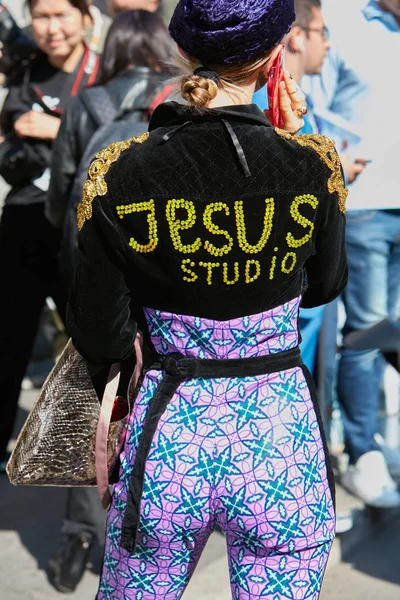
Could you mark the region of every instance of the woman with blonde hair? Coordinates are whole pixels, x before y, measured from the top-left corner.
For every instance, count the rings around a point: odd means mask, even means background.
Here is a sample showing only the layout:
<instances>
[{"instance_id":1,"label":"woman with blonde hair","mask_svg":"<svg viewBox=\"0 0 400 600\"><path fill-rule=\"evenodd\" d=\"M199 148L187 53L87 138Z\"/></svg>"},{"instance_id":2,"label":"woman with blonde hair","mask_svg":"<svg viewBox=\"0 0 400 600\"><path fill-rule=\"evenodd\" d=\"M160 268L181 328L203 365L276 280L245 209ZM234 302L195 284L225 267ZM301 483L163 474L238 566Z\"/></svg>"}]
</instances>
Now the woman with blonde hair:
<instances>
[{"instance_id":1,"label":"woman with blonde hair","mask_svg":"<svg viewBox=\"0 0 400 600\"><path fill-rule=\"evenodd\" d=\"M86 359L92 375L104 366L131 356L138 327L142 329L149 355L134 404L121 462L120 481L115 485L108 519L105 558L97 599L173 600L182 596L210 534L217 525L226 533L233 599L275 598L317 599L334 533L334 485L312 380L299 355L298 313L300 304L309 307L330 301L344 289L347 277L344 235L346 194L339 159L330 140L317 136L292 136L302 125L305 98L287 73L280 87L280 107L285 130L276 130L251 101L254 90L264 83L294 18L293 0L228 1L180 0L171 21L170 31L190 69L180 85L185 104L169 102L155 109L149 133L108 148L93 161L78 214L80 233L80 263L69 309L69 325L75 345Z\"/></svg>"}]
</instances>

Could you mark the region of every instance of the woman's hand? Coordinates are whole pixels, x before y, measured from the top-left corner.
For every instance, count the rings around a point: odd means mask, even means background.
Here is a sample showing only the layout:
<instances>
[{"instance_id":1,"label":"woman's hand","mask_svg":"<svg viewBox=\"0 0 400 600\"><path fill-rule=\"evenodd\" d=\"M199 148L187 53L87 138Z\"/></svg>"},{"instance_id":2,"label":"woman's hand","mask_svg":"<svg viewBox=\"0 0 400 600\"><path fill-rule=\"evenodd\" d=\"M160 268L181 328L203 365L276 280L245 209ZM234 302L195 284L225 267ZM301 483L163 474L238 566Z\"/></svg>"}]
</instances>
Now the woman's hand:
<instances>
[{"instance_id":1,"label":"woman's hand","mask_svg":"<svg viewBox=\"0 0 400 600\"><path fill-rule=\"evenodd\" d=\"M288 71L284 71L284 79L279 86L279 107L283 122L283 126L282 129L292 134L294 134L304 127L304 116L307 112L306 99L305 95L302 91L299 86ZM267 118L269 118L269 111L265 111Z\"/></svg>"},{"instance_id":2,"label":"woman's hand","mask_svg":"<svg viewBox=\"0 0 400 600\"><path fill-rule=\"evenodd\" d=\"M34 111L29 111L17 119L14 124L14 132L20 137L24 137L47 140L54 140L57 136L60 125L60 119L47 114Z\"/></svg>"}]
</instances>

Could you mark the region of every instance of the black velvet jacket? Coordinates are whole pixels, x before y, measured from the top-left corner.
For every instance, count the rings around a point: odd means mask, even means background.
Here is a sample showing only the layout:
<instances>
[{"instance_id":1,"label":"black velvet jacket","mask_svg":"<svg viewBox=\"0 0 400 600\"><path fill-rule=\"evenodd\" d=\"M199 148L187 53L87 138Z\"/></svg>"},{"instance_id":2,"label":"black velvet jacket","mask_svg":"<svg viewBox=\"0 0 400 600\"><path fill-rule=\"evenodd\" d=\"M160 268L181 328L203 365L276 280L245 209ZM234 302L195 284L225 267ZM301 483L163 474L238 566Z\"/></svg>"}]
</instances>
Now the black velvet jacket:
<instances>
[{"instance_id":1,"label":"black velvet jacket","mask_svg":"<svg viewBox=\"0 0 400 600\"><path fill-rule=\"evenodd\" d=\"M70 298L68 326L77 349L92 363L92 372L104 365L127 358L132 352L137 325L142 326L141 306L221 320L262 312L303 294L303 307L311 307L329 302L343 290L348 279L345 246L345 202L346 198L340 162L332 143L321 136L292 136L275 130L255 105L230 106L198 114L172 101L160 106L153 115L148 138L115 145L100 154L92 164L79 211L80 256L75 285Z\"/></svg>"}]
</instances>

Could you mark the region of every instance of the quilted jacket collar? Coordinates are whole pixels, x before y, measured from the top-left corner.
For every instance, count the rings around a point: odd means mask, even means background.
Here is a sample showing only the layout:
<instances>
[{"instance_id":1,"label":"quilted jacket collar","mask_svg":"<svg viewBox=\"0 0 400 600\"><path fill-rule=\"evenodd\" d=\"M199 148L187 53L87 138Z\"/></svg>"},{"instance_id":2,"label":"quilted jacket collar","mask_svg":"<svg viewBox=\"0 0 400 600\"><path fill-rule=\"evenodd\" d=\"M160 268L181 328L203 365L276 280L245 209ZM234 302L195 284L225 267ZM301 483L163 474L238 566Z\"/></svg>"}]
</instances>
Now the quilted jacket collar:
<instances>
[{"instance_id":1,"label":"quilted jacket collar","mask_svg":"<svg viewBox=\"0 0 400 600\"><path fill-rule=\"evenodd\" d=\"M208 109L201 113L190 109L185 105L175 102L168 102L159 106L154 112L149 127L149 132L159 127L171 127L179 125L189 121L195 123L199 123L224 120L231 121L238 121L257 124L267 127L272 127L270 123L260 109L255 104L239 105L234 105L211 109Z\"/></svg>"}]
</instances>

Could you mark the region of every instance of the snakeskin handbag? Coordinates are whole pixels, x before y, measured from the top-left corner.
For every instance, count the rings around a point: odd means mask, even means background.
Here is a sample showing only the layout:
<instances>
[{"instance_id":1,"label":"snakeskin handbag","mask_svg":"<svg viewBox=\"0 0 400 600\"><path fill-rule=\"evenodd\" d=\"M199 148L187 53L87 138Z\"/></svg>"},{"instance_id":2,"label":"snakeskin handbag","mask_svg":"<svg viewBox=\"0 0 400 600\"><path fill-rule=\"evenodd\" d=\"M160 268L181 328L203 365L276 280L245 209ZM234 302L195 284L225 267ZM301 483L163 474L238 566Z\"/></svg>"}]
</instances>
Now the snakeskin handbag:
<instances>
[{"instance_id":1,"label":"snakeskin handbag","mask_svg":"<svg viewBox=\"0 0 400 600\"><path fill-rule=\"evenodd\" d=\"M83 358L69 341L59 359L43 385L35 404L20 433L7 466L7 473L12 484L17 485L78 486L92 486L101 484L100 495L106 505L109 499L108 490L109 476L114 469L124 442L130 413L130 402L139 377L141 366L140 338L136 337L135 346L137 360L135 371L130 383L127 398L116 397L119 379L119 365L113 365L101 405L94 389Z\"/></svg>"}]
</instances>

